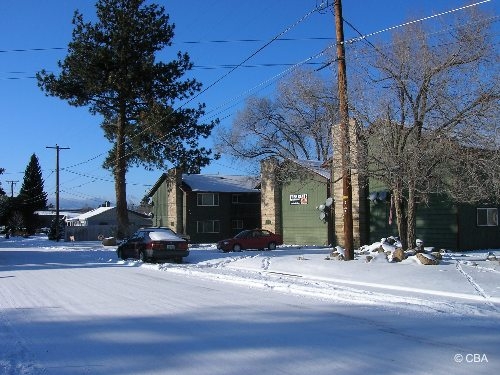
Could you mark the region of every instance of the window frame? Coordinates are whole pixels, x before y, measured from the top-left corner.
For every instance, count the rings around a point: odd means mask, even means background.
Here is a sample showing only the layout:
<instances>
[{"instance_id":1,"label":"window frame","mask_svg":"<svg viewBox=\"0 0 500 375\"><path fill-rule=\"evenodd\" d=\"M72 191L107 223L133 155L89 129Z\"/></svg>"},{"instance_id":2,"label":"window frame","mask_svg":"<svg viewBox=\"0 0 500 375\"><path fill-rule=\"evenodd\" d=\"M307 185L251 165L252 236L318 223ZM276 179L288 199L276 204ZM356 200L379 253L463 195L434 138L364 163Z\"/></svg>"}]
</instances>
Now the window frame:
<instances>
[{"instance_id":1,"label":"window frame","mask_svg":"<svg viewBox=\"0 0 500 375\"><path fill-rule=\"evenodd\" d=\"M197 206L204 207L215 207L219 206L219 193L210 193L205 192L201 193L197 193ZM206 200L207 197L211 197L211 204L207 203Z\"/></svg>"},{"instance_id":2,"label":"window frame","mask_svg":"<svg viewBox=\"0 0 500 375\"><path fill-rule=\"evenodd\" d=\"M242 230L244 227L244 221L241 219L234 219L231 221L231 225L232 229L238 230Z\"/></svg>"},{"instance_id":3,"label":"window frame","mask_svg":"<svg viewBox=\"0 0 500 375\"><path fill-rule=\"evenodd\" d=\"M201 221L196 221L196 227L197 233L220 233L220 220L199 220ZM211 225L211 230L207 230L207 226Z\"/></svg>"},{"instance_id":4,"label":"window frame","mask_svg":"<svg viewBox=\"0 0 500 375\"><path fill-rule=\"evenodd\" d=\"M476 210L476 223L477 227L498 227L498 208L494 207L478 207ZM485 213L480 215L483 211Z\"/></svg>"}]
</instances>

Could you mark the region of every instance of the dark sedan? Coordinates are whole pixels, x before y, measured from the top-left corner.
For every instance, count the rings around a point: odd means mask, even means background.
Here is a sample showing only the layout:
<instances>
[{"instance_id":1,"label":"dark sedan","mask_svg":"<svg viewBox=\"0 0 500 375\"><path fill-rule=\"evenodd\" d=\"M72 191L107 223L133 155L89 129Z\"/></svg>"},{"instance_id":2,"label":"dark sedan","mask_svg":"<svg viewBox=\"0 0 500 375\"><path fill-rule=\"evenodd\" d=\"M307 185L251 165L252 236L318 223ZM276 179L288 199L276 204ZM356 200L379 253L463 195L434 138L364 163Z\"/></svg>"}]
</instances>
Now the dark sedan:
<instances>
[{"instance_id":1,"label":"dark sedan","mask_svg":"<svg viewBox=\"0 0 500 375\"><path fill-rule=\"evenodd\" d=\"M117 254L120 259L130 259L128 258L138 259L145 262L159 260L173 260L178 263L182 263L184 257L189 256L188 244L186 240L178 236L172 231L168 229L158 228L148 228L138 230L134 235L120 244L117 249Z\"/></svg>"},{"instance_id":2,"label":"dark sedan","mask_svg":"<svg viewBox=\"0 0 500 375\"><path fill-rule=\"evenodd\" d=\"M265 249L274 250L277 245L282 245L283 243L282 236L263 229L254 229L250 230L244 230L232 238L223 240L217 243L217 248L223 250L224 252L233 251L240 251L246 249Z\"/></svg>"}]
</instances>

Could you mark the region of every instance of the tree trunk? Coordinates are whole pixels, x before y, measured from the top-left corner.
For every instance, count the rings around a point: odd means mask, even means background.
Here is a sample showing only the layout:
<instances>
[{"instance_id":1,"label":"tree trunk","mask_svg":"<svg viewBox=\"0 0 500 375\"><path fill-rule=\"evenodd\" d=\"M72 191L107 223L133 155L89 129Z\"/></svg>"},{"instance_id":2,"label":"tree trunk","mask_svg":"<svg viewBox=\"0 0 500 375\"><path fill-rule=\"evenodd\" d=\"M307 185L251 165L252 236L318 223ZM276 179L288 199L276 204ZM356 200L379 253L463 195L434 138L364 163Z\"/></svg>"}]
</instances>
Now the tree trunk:
<instances>
[{"instance_id":1,"label":"tree trunk","mask_svg":"<svg viewBox=\"0 0 500 375\"><path fill-rule=\"evenodd\" d=\"M129 223L127 207L126 190L126 167L125 144L125 129L126 125L125 116L125 110L123 106L118 119L117 130L115 164L114 172L115 184L116 205L117 217L117 222L118 226L116 235L118 239L123 239L129 235Z\"/></svg>"},{"instance_id":2,"label":"tree trunk","mask_svg":"<svg viewBox=\"0 0 500 375\"><path fill-rule=\"evenodd\" d=\"M408 193L408 199L407 222L407 242L408 248L415 248L416 244L416 209L417 209L415 193L415 188L410 185Z\"/></svg>"},{"instance_id":3,"label":"tree trunk","mask_svg":"<svg viewBox=\"0 0 500 375\"><path fill-rule=\"evenodd\" d=\"M398 234L403 248L405 251L408 247L407 239L408 229L407 225L408 225L406 212L404 202L402 191L396 190L396 188L393 192L394 196L394 204L396 216L397 225L398 229Z\"/></svg>"}]
</instances>

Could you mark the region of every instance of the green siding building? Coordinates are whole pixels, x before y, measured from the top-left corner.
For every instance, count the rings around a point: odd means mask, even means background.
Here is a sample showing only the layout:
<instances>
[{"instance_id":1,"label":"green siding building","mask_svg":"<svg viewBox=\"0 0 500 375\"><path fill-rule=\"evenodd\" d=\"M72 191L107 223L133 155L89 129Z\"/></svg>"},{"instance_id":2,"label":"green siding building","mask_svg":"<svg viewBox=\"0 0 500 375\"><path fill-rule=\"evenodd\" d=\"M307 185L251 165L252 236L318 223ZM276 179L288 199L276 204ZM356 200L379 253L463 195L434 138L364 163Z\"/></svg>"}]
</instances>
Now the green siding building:
<instances>
[{"instance_id":1,"label":"green siding building","mask_svg":"<svg viewBox=\"0 0 500 375\"><path fill-rule=\"evenodd\" d=\"M273 191L262 191L262 201L279 202L274 205L262 205L262 212L271 219L262 223L266 229L266 224L280 223L279 227L272 228L278 233L282 233L285 244L314 245L342 245L337 233L342 232L341 212L334 213L342 196L338 194L336 184L331 182L329 166L320 162L297 160L287 160L287 178L280 182L269 183L262 177L262 185L273 185ZM453 202L445 195L433 195L427 205L421 204L417 207L416 236L424 241L424 245L453 250L500 249L500 230L498 218L499 205L483 204L478 206ZM398 235L395 212L391 204L390 194L381 184L371 180L367 187L360 187L353 183L353 190L368 190L366 194L358 194L353 205L355 247L375 242L385 237ZM317 207L324 203L329 196L334 198L334 204L325 210L327 214L324 221L319 219L320 212ZM273 173L265 173L265 179L273 178ZM276 213L274 219L272 213L264 212L271 209ZM268 198L278 194L279 199ZM274 160L274 168L280 168ZM263 163L263 168L270 168Z\"/></svg>"},{"instance_id":2,"label":"green siding building","mask_svg":"<svg viewBox=\"0 0 500 375\"><path fill-rule=\"evenodd\" d=\"M319 162L296 163L296 168L300 170L299 177L283 184L281 198L282 212L283 238L286 243L306 245L314 244L323 245L327 245L332 243L333 230L331 215L327 213L325 220L320 219L320 211L318 207L325 204L325 202L330 195L330 180L326 171Z\"/></svg>"},{"instance_id":3,"label":"green siding building","mask_svg":"<svg viewBox=\"0 0 500 375\"><path fill-rule=\"evenodd\" d=\"M424 245L447 249L456 250L500 249L500 228L498 224L498 213L500 206L496 205L477 205L463 204L451 202L446 196L434 195L427 205L422 204L417 207L416 228L416 234L418 238L424 241ZM390 235L397 236L396 218L394 212L391 214L392 207L389 199L385 201L379 200L370 202L370 240L373 242Z\"/></svg>"},{"instance_id":4,"label":"green siding building","mask_svg":"<svg viewBox=\"0 0 500 375\"><path fill-rule=\"evenodd\" d=\"M243 230L260 227L261 223L260 201L259 178L251 176L209 175L195 174L184 174L176 169L171 169L160 177L148 194L153 204L153 226L167 226L179 233L189 235L191 242L200 243L213 243L225 238L231 237Z\"/></svg>"}]
</instances>

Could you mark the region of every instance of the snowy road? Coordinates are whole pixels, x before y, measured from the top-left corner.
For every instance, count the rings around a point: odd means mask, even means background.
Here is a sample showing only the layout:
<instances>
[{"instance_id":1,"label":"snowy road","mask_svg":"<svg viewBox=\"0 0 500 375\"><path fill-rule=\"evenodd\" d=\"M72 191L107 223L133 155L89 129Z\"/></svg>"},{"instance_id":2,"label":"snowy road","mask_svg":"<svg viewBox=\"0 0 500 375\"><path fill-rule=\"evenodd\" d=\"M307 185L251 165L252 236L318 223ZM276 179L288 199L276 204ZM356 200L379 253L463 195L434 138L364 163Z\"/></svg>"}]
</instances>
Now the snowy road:
<instances>
[{"instance_id":1,"label":"snowy road","mask_svg":"<svg viewBox=\"0 0 500 375\"><path fill-rule=\"evenodd\" d=\"M271 288L257 288L237 282L228 283L217 279L222 273L207 277L187 270L208 269L209 260L195 265L147 265L136 262L118 261L112 250L50 248L38 247L0 248L0 374L303 374L491 374L500 372L500 356L499 317L494 309L463 315L396 307L392 304L349 302L279 292ZM170 267L184 267L184 272L161 272ZM240 261L256 257L255 253L240 256Z\"/></svg>"}]
</instances>

